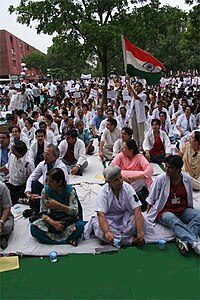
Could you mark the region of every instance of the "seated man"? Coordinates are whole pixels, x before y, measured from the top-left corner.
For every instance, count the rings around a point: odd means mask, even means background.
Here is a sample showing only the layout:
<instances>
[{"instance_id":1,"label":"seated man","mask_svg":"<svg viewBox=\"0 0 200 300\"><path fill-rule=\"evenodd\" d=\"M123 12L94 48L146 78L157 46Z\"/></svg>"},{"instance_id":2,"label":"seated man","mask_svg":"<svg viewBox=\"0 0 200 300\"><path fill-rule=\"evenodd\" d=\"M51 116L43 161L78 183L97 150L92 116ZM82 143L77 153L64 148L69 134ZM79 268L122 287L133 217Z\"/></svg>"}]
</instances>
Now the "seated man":
<instances>
[{"instance_id":1,"label":"seated man","mask_svg":"<svg viewBox=\"0 0 200 300\"><path fill-rule=\"evenodd\" d=\"M10 137L9 133L5 132L0 132L0 167L1 167L5 166L8 162L8 161L10 154ZM5 177L7 175L3 172L1 172L0 175L2 178L3 176L2 181Z\"/></svg>"},{"instance_id":2,"label":"seated man","mask_svg":"<svg viewBox=\"0 0 200 300\"><path fill-rule=\"evenodd\" d=\"M11 212L11 208L12 202L11 203L10 193L7 187L4 183L0 182L0 246L2 249L3 250L7 247L8 243L8 240L13 230L14 226L14 218Z\"/></svg>"},{"instance_id":3,"label":"seated man","mask_svg":"<svg viewBox=\"0 0 200 300\"><path fill-rule=\"evenodd\" d=\"M22 133L20 128L17 126L15 126L11 128L11 131L12 135L10 139L11 146L12 145L16 143L17 142L22 141L26 144L28 151L29 149L29 141L26 135L27 134Z\"/></svg>"},{"instance_id":4,"label":"seated man","mask_svg":"<svg viewBox=\"0 0 200 300\"><path fill-rule=\"evenodd\" d=\"M36 167L40 162L44 160L44 158L43 154L45 150L47 145L47 141L45 139L46 135L46 131L41 129L37 129L35 133L36 141L35 139L30 148L29 155L30 159L34 162L35 166Z\"/></svg>"},{"instance_id":5,"label":"seated man","mask_svg":"<svg viewBox=\"0 0 200 300\"><path fill-rule=\"evenodd\" d=\"M96 207L97 217L92 217L85 227L85 238L89 238L89 233L93 231L97 238L104 242L113 243L114 239L116 238L120 240L120 245L131 245L135 244L139 245L143 245L144 241L144 232L143 228L144 224L143 217L141 213L141 204L132 186L122 180L121 169L117 166L109 166L104 170L103 174L107 183L102 188L102 192L98 195Z\"/></svg>"},{"instance_id":6,"label":"seated man","mask_svg":"<svg viewBox=\"0 0 200 300\"><path fill-rule=\"evenodd\" d=\"M46 135L45 138L47 142L47 144L52 144L56 146L57 146L57 142L56 138L51 130L47 129L47 124L43 121L42 120L39 124L39 128L46 131Z\"/></svg>"},{"instance_id":7,"label":"seated man","mask_svg":"<svg viewBox=\"0 0 200 300\"><path fill-rule=\"evenodd\" d=\"M166 173L157 176L151 188L147 199L148 205L146 218L151 224L157 220L163 225L173 231L176 237L176 242L179 252L183 255L187 255L189 252L189 244L196 253L200 255L200 243L199 239L200 227L200 210L193 208L193 199L191 178L185 173L180 173L183 166L183 162L181 157L177 155L171 155L165 158L165 163Z\"/></svg>"},{"instance_id":8,"label":"seated man","mask_svg":"<svg viewBox=\"0 0 200 300\"><path fill-rule=\"evenodd\" d=\"M67 183L68 181L68 174L67 169L65 165L61 160L59 157L60 153L58 148L54 145L52 144L48 144L44 152L44 160L38 164L36 168L27 180L25 192L30 201L29 204L31 208L31 209L26 210L22 213L24 217L29 217L33 215L38 215L40 208L40 196L45 183L46 183L48 171L54 168L61 168L64 172L66 180ZM42 180L42 184L39 180L41 176L42 177L41 182Z\"/></svg>"},{"instance_id":9,"label":"seated man","mask_svg":"<svg viewBox=\"0 0 200 300\"><path fill-rule=\"evenodd\" d=\"M89 128L84 128L84 122L82 120L78 120L75 122L75 126L77 130L78 134L78 138L82 140L84 142L85 146L86 154L93 154L94 150L93 141L93 136Z\"/></svg>"},{"instance_id":10,"label":"seated man","mask_svg":"<svg viewBox=\"0 0 200 300\"><path fill-rule=\"evenodd\" d=\"M61 141L59 145L60 154L62 158L63 161L67 167L68 171L71 175L82 175L83 170L88 166L87 158L86 156L85 145L82 140L78 139L78 134L76 129L71 129L65 133L65 140Z\"/></svg>"},{"instance_id":11,"label":"seated man","mask_svg":"<svg viewBox=\"0 0 200 300\"><path fill-rule=\"evenodd\" d=\"M121 130L118 128L117 127L117 121L113 118L109 118L107 121L106 127L103 131L103 134L102 134L100 143L99 148L99 155L102 160L103 161L108 160L112 160L113 156L113 148L115 141L116 141L120 138L121 134Z\"/></svg>"},{"instance_id":12,"label":"seated man","mask_svg":"<svg viewBox=\"0 0 200 300\"><path fill-rule=\"evenodd\" d=\"M15 144L11 146L11 154L7 164L3 167L0 170L3 168L3 171L9 173L9 179L8 183L6 183L8 188L10 191L12 203L13 205L17 203L19 198L24 198L26 197L24 193L26 185L26 182L31 173L33 172L35 168L33 162L31 162L27 153L27 147L25 143L21 141L20 141L15 143Z\"/></svg>"}]
</instances>

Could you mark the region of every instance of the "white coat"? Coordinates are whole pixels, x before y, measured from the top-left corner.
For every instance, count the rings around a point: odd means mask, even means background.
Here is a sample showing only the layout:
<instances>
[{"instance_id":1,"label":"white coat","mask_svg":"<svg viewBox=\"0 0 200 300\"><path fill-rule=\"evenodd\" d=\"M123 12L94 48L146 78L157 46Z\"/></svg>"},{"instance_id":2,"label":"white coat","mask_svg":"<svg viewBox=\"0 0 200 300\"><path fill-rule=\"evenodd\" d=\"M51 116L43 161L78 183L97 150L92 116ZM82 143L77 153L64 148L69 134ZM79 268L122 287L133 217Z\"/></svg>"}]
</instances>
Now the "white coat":
<instances>
[{"instance_id":1,"label":"white coat","mask_svg":"<svg viewBox=\"0 0 200 300\"><path fill-rule=\"evenodd\" d=\"M132 97L130 109L127 114L127 120L128 122L133 115L133 114L135 110L136 115L137 123L141 123L145 122L146 118L145 113L145 107L146 95L142 92L137 95L142 100L137 100L133 97Z\"/></svg>"},{"instance_id":2,"label":"white coat","mask_svg":"<svg viewBox=\"0 0 200 300\"><path fill-rule=\"evenodd\" d=\"M146 219L150 222L152 223L155 221L158 214L164 207L167 201L169 195L170 189L170 177L165 173L156 177L154 182L151 187L149 195L146 201L152 206L150 210L146 215ZM192 185L191 178L186 173L182 173L183 178L183 183L185 187L187 192L187 196L188 206L192 208L193 208L193 202Z\"/></svg>"},{"instance_id":3,"label":"white coat","mask_svg":"<svg viewBox=\"0 0 200 300\"><path fill-rule=\"evenodd\" d=\"M77 138L77 139L74 146L74 156L77 161L77 165L78 165L82 166L87 160L85 148L85 145L83 141ZM66 140L62 140L58 147L60 151L60 155L63 159L67 152L68 146L68 144Z\"/></svg>"},{"instance_id":4,"label":"white coat","mask_svg":"<svg viewBox=\"0 0 200 300\"><path fill-rule=\"evenodd\" d=\"M31 187L32 181L36 181L40 179L41 175L42 177L42 184L45 184L46 182L47 172L48 174L47 164L45 161L41 161L36 168L30 176L27 181L26 185L25 194L26 192L30 192L32 191ZM58 168L62 169L65 175L65 178L67 183L69 182L69 178L67 168L65 164L64 164L60 158L57 158L56 160L53 168Z\"/></svg>"},{"instance_id":5,"label":"white coat","mask_svg":"<svg viewBox=\"0 0 200 300\"><path fill-rule=\"evenodd\" d=\"M181 130L185 133L187 132L187 127L188 121L186 117L185 113L181 115L180 115L177 120L176 125L177 127L177 125L181 126ZM192 132L195 129L196 125L196 120L195 116L191 114L189 118L189 124Z\"/></svg>"},{"instance_id":6,"label":"white coat","mask_svg":"<svg viewBox=\"0 0 200 300\"><path fill-rule=\"evenodd\" d=\"M143 143L143 147L144 151L150 151L153 147L155 140L152 128L146 133L146 135ZM167 134L163 130L159 130L160 134L160 138L164 146L165 152L167 154L171 154L171 146L169 138Z\"/></svg>"}]
</instances>

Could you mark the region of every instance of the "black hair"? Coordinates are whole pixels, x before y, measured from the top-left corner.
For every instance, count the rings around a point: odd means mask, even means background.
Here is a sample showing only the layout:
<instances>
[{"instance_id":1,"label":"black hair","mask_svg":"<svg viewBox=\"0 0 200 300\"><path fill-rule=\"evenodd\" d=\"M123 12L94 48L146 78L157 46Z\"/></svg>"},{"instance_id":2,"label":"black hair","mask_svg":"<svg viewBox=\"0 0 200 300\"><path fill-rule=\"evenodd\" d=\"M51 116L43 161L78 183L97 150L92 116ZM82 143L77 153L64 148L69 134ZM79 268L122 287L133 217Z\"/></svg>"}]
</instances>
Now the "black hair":
<instances>
[{"instance_id":1,"label":"black hair","mask_svg":"<svg viewBox=\"0 0 200 300\"><path fill-rule=\"evenodd\" d=\"M143 84L142 83L138 81L138 82L135 83L139 85L140 85L141 88L143 88Z\"/></svg>"},{"instance_id":2,"label":"black hair","mask_svg":"<svg viewBox=\"0 0 200 300\"><path fill-rule=\"evenodd\" d=\"M17 126L13 126L11 132L14 128L19 130L18 131L20 134L21 132L21 128Z\"/></svg>"},{"instance_id":3,"label":"black hair","mask_svg":"<svg viewBox=\"0 0 200 300\"><path fill-rule=\"evenodd\" d=\"M165 117L166 120L167 118L167 113L165 111L161 111L160 113L159 111L159 117L162 113Z\"/></svg>"},{"instance_id":4,"label":"black hair","mask_svg":"<svg viewBox=\"0 0 200 300\"><path fill-rule=\"evenodd\" d=\"M52 122L53 122L53 118L49 113L46 117L46 119L51 121Z\"/></svg>"},{"instance_id":5,"label":"black hair","mask_svg":"<svg viewBox=\"0 0 200 300\"><path fill-rule=\"evenodd\" d=\"M133 154L139 154L138 146L137 145L134 139L130 139L125 142L129 150L133 150Z\"/></svg>"},{"instance_id":6,"label":"black hair","mask_svg":"<svg viewBox=\"0 0 200 300\"><path fill-rule=\"evenodd\" d=\"M35 135L36 137L38 133L43 133L45 137L46 135L46 130L42 129L38 128L40 129L38 129L35 131Z\"/></svg>"},{"instance_id":7,"label":"black hair","mask_svg":"<svg viewBox=\"0 0 200 300\"><path fill-rule=\"evenodd\" d=\"M181 169L183 165L183 161L181 157L178 155L170 155L166 157L165 156L164 163L166 163L175 167L177 168L175 169Z\"/></svg>"},{"instance_id":8,"label":"black hair","mask_svg":"<svg viewBox=\"0 0 200 300\"><path fill-rule=\"evenodd\" d=\"M115 129L117 126L117 120L111 117L110 116L107 120L107 122L110 122L113 126L114 124Z\"/></svg>"},{"instance_id":9,"label":"black hair","mask_svg":"<svg viewBox=\"0 0 200 300\"><path fill-rule=\"evenodd\" d=\"M51 177L54 180L58 183L61 183L61 186L64 186L62 187L66 186L66 181L64 171L60 168L54 168L50 170L47 174L47 176Z\"/></svg>"},{"instance_id":10,"label":"black hair","mask_svg":"<svg viewBox=\"0 0 200 300\"><path fill-rule=\"evenodd\" d=\"M45 121L41 121L39 124L39 128L41 125L45 125L47 128L47 125Z\"/></svg>"},{"instance_id":11,"label":"black hair","mask_svg":"<svg viewBox=\"0 0 200 300\"><path fill-rule=\"evenodd\" d=\"M15 151L23 156L27 153L27 148L26 144L22 141L18 141L14 143L13 146L12 146Z\"/></svg>"},{"instance_id":12,"label":"black hair","mask_svg":"<svg viewBox=\"0 0 200 300\"><path fill-rule=\"evenodd\" d=\"M134 135L133 134L133 130L129 127L123 127L121 131L124 131L130 136Z\"/></svg>"},{"instance_id":13,"label":"black hair","mask_svg":"<svg viewBox=\"0 0 200 300\"><path fill-rule=\"evenodd\" d=\"M78 133L76 129L72 129L68 130L65 134L67 136L71 136L73 138L77 138L78 137Z\"/></svg>"},{"instance_id":14,"label":"black hair","mask_svg":"<svg viewBox=\"0 0 200 300\"><path fill-rule=\"evenodd\" d=\"M5 131L1 131L0 134L2 134L6 135L7 138L10 138L10 134L9 133Z\"/></svg>"},{"instance_id":15,"label":"black hair","mask_svg":"<svg viewBox=\"0 0 200 300\"><path fill-rule=\"evenodd\" d=\"M196 130L195 132L194 130L194 134L195 142L196 140L199 144L200 142L200 131Z\"/></svg>"},{"instance_id":16,"label":"black hair","mask_svg":"<svg viewBox=\"0 0 200 300\"><path fill-rule=\"evenodd\" d=\"M28 122L32 127L34 123L34 120L30 117L26 118L26 122L27 120Z\"/></svg>"},{"instance_id":17,"label":"black hair","mask_svg":"<svg viewBox=\"0 0 200 300\"><path fill-rule=\"evenodd\" d=\"M155 118L156 119L152 119L151 124L152 127L153 123L157 123L155 124L159 125L160 128L161 123L159 119Z\"/></svg>"}]
</instances>

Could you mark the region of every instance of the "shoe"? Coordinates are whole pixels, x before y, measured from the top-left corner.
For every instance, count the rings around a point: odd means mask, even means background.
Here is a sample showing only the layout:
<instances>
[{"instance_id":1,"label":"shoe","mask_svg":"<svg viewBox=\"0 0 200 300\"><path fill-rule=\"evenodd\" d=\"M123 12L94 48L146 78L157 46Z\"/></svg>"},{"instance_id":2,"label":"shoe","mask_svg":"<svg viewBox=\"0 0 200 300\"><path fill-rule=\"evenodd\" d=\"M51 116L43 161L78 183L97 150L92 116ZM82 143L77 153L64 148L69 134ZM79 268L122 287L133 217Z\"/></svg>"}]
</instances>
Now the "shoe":
<instances>
[{"instance_id":1,"label":"shoe","mask_svg":"<svg viewBox=\"0 0 200 300\"><path fill-rule=\"evenodd\" d=\"M3 250L7 248L8 244L8 240L4 237L2 237L0 242L0 246L2 249Z\"/></svg>"},{"instance_id":2,"label":"shoe","mask_svg":"<svg viewBox=\"0 0 200 300\"><path fill-rule=\"evenodd\" d=\"M177 238L176 239L176 245L181 255L186 256L189 254L189 250L187 242L183 242L181 239Z\"/></svg>"},{"instance_id":3,"label":"shoe","mask_svg":"<svg viewBox=\"0 0 200 300\"><path fill-rule=\"evenodd\" d=\"M31 215L33 216L29 217L29 222L32 223L35 221L39 219L39 215Z\"/></svg>"},{"instance_id":4,"label":"shoe","mask_svg":"<svg viewBox=\"0 0 200 300\"><path fill-rule=\"evenodd\" d=\"M78 246L79 238L72 238L74 239L70 239L66 242L69 244L75 247L77 247Z\"/></svg>"},{"instance_id":5,"label":"shoe","mask_svg":"<svg viewBox=\"0 0 200 300\"><path fill-rule=\"evenodd\" d=\"M199 255L200 255L200 241L198 242L193 242L192 245L191 244L193 250Z\"/></svg>"},{"instance_id":6,"label":"shoe","mask_svg":"<svg viewBox=\"0 0 200 300\"><path fill-rule=\"evenodd\" d=\"M33 209L25 209L22 214L25 218L28 218L32 216L34 212Z\"/></svg>"}]
</instances>

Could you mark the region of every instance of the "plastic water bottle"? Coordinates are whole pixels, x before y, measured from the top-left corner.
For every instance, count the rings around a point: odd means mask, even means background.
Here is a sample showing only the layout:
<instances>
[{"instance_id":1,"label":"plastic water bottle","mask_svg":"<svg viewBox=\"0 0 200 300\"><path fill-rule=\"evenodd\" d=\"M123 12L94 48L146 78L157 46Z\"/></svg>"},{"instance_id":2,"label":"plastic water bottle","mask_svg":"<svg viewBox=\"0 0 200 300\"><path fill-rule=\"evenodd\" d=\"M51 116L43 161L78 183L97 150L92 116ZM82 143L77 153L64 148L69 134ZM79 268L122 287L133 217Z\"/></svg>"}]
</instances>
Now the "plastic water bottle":
<instances>
[{"instance_id":1,"label":"plastic water bottle","mask_svg":"<svg viewBox=\"0 0 200 300\"><path fill-rule=\"evenodd\" d=\"M55 251L51 251L49 254L49 258L51 262L57 262L57 252Z\"/></svg>"},{"instance_id":2,"label":"plastic water bottle","mask_svg":"<svg viewBox=\"0 0 200 300\"><path fill-rule=\"evenodd\" d=\"M114 246L117 247L118 247L121 240L121 238L114 238L113 243Z\"/></svg>"},{"instance_id":3,"label":"plastic water bottle","mask_svg":"<svg viewBox=\"0 0 200 300\"><path fill-rule=\"evenodd\" d=\"M164 250L166 247L166 240L162 239L161 239L159 240L158 241L159 249Z\"/></svg>"}]
</instances>

